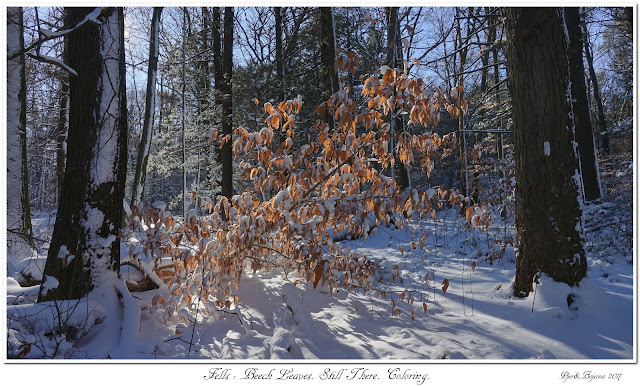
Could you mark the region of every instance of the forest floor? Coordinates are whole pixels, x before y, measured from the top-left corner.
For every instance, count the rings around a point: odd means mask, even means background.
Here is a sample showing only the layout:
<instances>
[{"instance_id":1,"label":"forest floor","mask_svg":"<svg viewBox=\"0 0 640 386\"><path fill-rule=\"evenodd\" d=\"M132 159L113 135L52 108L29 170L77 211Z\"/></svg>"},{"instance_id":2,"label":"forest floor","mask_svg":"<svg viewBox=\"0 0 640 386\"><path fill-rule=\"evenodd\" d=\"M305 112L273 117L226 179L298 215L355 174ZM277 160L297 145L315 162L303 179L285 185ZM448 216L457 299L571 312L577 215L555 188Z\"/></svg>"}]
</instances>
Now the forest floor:
<instances>
[{"instance_id":1,"label":"forest floor","mask_svg":"<svg viewBox=\"0 0 640 386\"><path fill-rule=\"evenodd\" d=\"M544 359L634 359L634 328L633 161L631 132L627 131L612 138L612 155L603 158L600 166L606 199L586 206L584 216L588 273L576 288L557 283L543 275L533 294L523 299L512 297L512 283L515 275L514 226L497 216L486 232L468 228L455 209L441 209L435 219L417 219L402 230L379 226L365 239L341 241L343 245L381 264L381 280L371 292L337 290L331 295L327 287L313 289L311 284L294 284L295 277L284 277L279 271L244 275L239 291L239 302L232 313L219 314L219 318L198 316L197 323L164 323L149 305L159 290L132 293L141 309L138 332L125 342L120 339L121 320L119 303L97 305L97 299L86 300L63 315L68 329L56 330L62 306L33 303L40 285L25 281L21 272L39 278L46 253L45 244L37 259L8 262L7 278L8 357L75 359L389 359L415 360L432 359ZM54 221L51 214L37 214L33 220L35 235L42 239L49 238ZM425 245L412 248L412 234L427 234ZM448 287L443 292L443 279L448 280Z\"/></svg>"}]
</instances>

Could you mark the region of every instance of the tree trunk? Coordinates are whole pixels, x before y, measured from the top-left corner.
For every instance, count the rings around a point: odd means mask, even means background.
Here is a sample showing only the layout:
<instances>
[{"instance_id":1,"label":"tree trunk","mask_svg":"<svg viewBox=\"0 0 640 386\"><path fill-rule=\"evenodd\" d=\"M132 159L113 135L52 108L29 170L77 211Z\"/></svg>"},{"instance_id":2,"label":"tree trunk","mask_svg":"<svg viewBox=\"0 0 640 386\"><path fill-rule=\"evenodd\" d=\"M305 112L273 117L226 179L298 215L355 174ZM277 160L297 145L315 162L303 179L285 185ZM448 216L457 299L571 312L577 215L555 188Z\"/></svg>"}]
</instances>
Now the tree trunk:
<instances>
[{"instance_id":1,"label":"tree trunk","mask_svg":"<svg viewBox=\"0 0 640 386\"><path fill-rule=\"evenodd\" d=\"M460 173L460 184L461 192L464 196L468 196L467 165L466 142L464 127L464 112L460 109L458 109L458 125L460 153L460 160L461 164ZM457 85L462 86L464 85L464 77L463 73L466 64L468 48L462 48L466 45L463 41L460 22L460 12L459 8L456 8L456 48L458 52L460 62L458 70L459 76L458 74ZM458 101L462 101L464 98L464 90L458 93Z\"/></svg>"},{"instance_id":2,"label":"tree trunk","mask_svg":"<svg viewBox=\"0 0 640 386\"><path fill-rule=\"evenodd\" d=\"M32 233L29 194L26 140L26 80L23 29L23 12L21 7L7 7L7 55L10 57L17 54L15 58L7 61L7 219L7 240L8 256L14 261L21 261L34 255L33 243L30 238Z\"/></svg>"},{"instance_id":3,"label":"tree trunk","mask_svg":"<svg viewBox=\"0 0 640 386\"><path fill-rule=\"evenodd\" d=\"M182 8L183 13L182 34L182 51L181 80L182 85L181 96L181 122L182 166L182 214L183 220L186 219L187 207L187 184L186 161L186 122L185 124L186 116L186 58L187 30L188 26L187 19L187 7Z\"/></svg>"},{"instance_id":4,"label":"tree trunk","mask_svg":"<svg viewBox=\"0 0 640 386\"><path fill-rule=\"evenodd\" d=\"M221 109L222 104L223 86L222 61L221 46L222 48L221 29L221 16L219 7L213 7L212 12L212 26L213 60L214 82L214 104ZM222 165L222 150L218 143L214 144L214 150L215 154L211 158L215 158L218 165ZM215 183L221 188L222 182L219 176ZM210 181L214 179L213 172L211 169L208 178ZM216 122L215 126L220 128L220 123Z\"/></svg>"},{"instance_id":5,"label":"tree trunk","mask_svg":"<svg viewBox=\"0 0 640 386\"><path fill-rule=\"evenodd\" d=\"M284 101L286 97L285 94L284 64L282 34L282 7L274 7L275 23L275 50L276 72L276 82L278 90L278 101ZM283 140L281 132L278 129L274 134L274 147L278 148L280 144Z\"/></svg>"},{"instance_id":6,"label":"tree trunk","mask_svg":"<svg viewBox=\"0 0 640 386\"><path fill-rule=\"evenodd\" d=\"M60 107L56 139L56 165L57 196L58 200L62 191L65 167L66 151L67 124L68 122L69 80L68 73L64 72L61 78L60 99ZM63 61L68 63L66 44L67 46L67 40L65 36L63 43Z\"/></svg>"},{"instance_id":7,"label":"tree trunk","mask_svg":"<svg viewBox=\"0 0 640 386\"><path fill-rule=\"evenodd\" d=\"M282 11L281 7L274 7L275 23L275 49L276 71L276 75L278 91L278 97L279 101L285 101L284 71L283 45L282 38Z\"/></svg>"},{"instance_id":8,"label":"tree trunk","mask_svg":"<svg viewBox=\"0 0 640 386\"><path fill-rule=\"evenodd\" d=\"M490 24L489 31L489 41L492 43L491 52L493 60L493 72L495 92L495 102L498 107L501 103L500 81L498 50L498 44L496 43L497 35L496 23L498 23L498 17L492 18L487 22ZM504 159L504 154L503 133L499 133L498 138L497 151L499 159ZM500 118L500 129L503 129L504 125L502 125L502 118ZM503 174L501 170L501 175Z\"/></svg>"},{"instance_id":9,"label":"tree trunk","mask_svg":"<svg viewBox=\"0 0 640 386\"><path fill-rule=\"evenodd\" d=\"M585 22L582 27L585 58L586 56L589 72L589 77L591 81L593 93L593 97L595 101L597 109L597 122L599 131L601 138L601 145L602 149L605 154L609 154L609 136L607 131L604 110L599 87L593 64L593 57L591 51L588 30Z\"/></svg>"},{"instance_id":10,"label":"tree trunk","mask_svg":"<svg viewBox=\"0 0 640 386\"><path fill-rule=\"evenodd\" d=\"M320 88L321 92L321 103L326 102L338 89L338 80L336 71L334 70L335 54L334 33L332 11L331 7L318 7L319 17L319 24L320 60L321 60L320 67L321 80L322 84ZM329 126L329 130L333 132L335 125L334 118L332 112L326 108L324 120Z\"/></svg>"},{"instance_id":11,"label":"tree trunk","mask_svg":"<svg viewBox=\"0 0 640 386\"><path fill-rule=\"evenodd\" d=\"M232 106L232 86L233 64L233 35L234 11L233 7L225 7L224 18L224 34L222 58L222 70L223 78L221 90L222 94L222 132L223 136L228 135L232 138L233 109ZM232 142L231 138L222 146L222 195L226 197L230 200L233 195L233 167Z\"/></svg>"},{"instance_id":12,"label":"tree trunk","mask_svg":"<svg viewBox=\"0 0 640 386\"><path fill-rule=\"evenodd\" d=\"M211 16L208 7L202 7L203 28L201 32L201 51L206 52L200 62L199 70L198 103L198 111L203 135L207 135L212 128L211 125L212 114L211 105L211 81L210 56L207 51L210 47L209 33L212 29ZM205 181L202 187L200 180L200 165L198 168L198 182L196 186L206 195L210 196L213 190L211 176L214 165L214 160L212 156L215 150L214 146L211 142L209 145L210 149L206 154L204 165L206 173ZM198 159L200 160L200 149Z\"/></svg>"},{"instance_id":13,"label":"tree trunk","mask_svg":"<svg viewBox=\"0 0 640 386\"><path fill-rule=\"evenodd\" d=\"M321 62L321 71L323 83L322 91L323 90L322 100L326 100L334 93L338 91L338 79L336 71L334 70L335 52L336 52L332 12L331 7L319 7L320 23L320 40Z\"/></svg>"},{"instance_id":14,"label":"tree trunk","mask_svg":"<svg viewBox=\"0 0 640 386\"><path fill-rule=\"evenodd\" d=\"M387 120L390 124L390 138L391 136L390 148L394 155L395 161L392 176L396 181L398 188L403 190L409 187L409 176L407 166L402 163L397 155L396 147L396 133L404 134L403 132L402 121L400 117L393 117L395 114L395 110L389 112ZM391 68L395 69L399 67L400 59L401 45L398 43L400 38L399 35L398 7L388 7L386 11L388 16L387 31L386 63Z\"/></svg>"},{"instance_id":15,"label":"tree trunk","mask_svg":"<svg viewBox=\"0 0 640 386\"><path fill-rule=\"evenodd\" d=\"M579 8L575 7L566 7L565 12L565 23L569 38L569 48L568 52L572 99L576 102L573 103L573 112L575 128L575 137L578 147L585 199L591 201L602 197L601 190L598 165L595 150L595 145L590 116L588 98L585 82L582 35L580 28Z\"/></svg>"},{"instance_id":16,"label":"tree trunk","mask_svg":"<svg viewBox=\"0 0 640 386\"><path fill-rule=\"evenodd\" d=\"M124 17L122 8L104 8L98 17L102 25L87 23L68 34L68 50L69 64L79 75L70 77L70 104L67 166L65 172L63 189L58 206L58 212L44 272L47 277L39 295L39 301L58 299L79 299L101 283L117 276L120 260L120 244L119 227L122 222L126 161L127 122L126 105L124 46ZM67 14L65 25L74 26L90 14L95 8L81 8L71 7L66 9ZM54 277L59 283L56 288L46 291L49 277Z\"/></svg>"},{"instance_id":17,"label":"tree trunk","mask_svg":"<svg viewBox=\"0 0 640 386\"><path fill-rule=\"evenodd\" d=\"M539 270L557 281L574 286L586 275L587 264L583 246L582 223L582 200L578 158L573 146L574 138L571 101L567 99L569 83L567 45L562 10L558 8L504 8L503 12L508 39L507 50L509 77L509 87L512 99L512 110L516 167L516 275L513 295L525 298L533 289L534 277Z\"/></svg>"},{"instance_id":18,"label":"tree trunk","mask_svg":"<svg viewBox=\"0 0 640 386\"><path fill-rule=\"evenodd\" d=\"M154 7L151 23L151 32L149 50L149 56L144 119L141 138L138 148L136 167L132 189L132 193L131 204L134 205L143 199L148 158L151 144L151 139L153 131L153 125L156 103L156 91L157 69L159 50L159 23L163 7Z\"/></svg>"}]
</instances>

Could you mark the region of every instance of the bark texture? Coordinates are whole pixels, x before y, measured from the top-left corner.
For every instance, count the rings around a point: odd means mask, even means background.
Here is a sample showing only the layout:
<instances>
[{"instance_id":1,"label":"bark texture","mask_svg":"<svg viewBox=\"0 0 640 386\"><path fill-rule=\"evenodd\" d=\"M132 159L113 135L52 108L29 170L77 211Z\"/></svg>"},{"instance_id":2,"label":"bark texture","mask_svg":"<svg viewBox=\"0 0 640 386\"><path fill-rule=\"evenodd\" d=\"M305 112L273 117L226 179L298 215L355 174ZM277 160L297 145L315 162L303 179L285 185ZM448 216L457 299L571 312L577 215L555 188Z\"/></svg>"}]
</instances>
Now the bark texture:
<instances>
[{"instance_id":1,"label":"bark texture","mask_svg":"<svg viewBox=\"0 0 640 386\"><path fill-rule=\"evenodd\" d=\"M119 226L122 222L124 191L126 172L126 143L127 133L124 54L124 20L122 8L104 8L100 15L101 25L86 23L68 35L68 52L69 64L79 75L70 77L70 105L67 161L62 191L58 206L58 212L45 267L44 274L55 278L59 283L57 287L48 291L42 289L38 301L57 299L76 299L82 297L107 278L110 272L119 272L120 254ZM66 25L74 26L95 8L73 8L66 8L67 16ZM47 288L48 277L43 287Z\"/></svg>"},{"instance_id":2,"label":"bark texture","mask_svg":"<svg viewBox=\"0 0 640 386\"><path fill-rule=\"evenodd\" d=\"M525 297L533 290L533 279L539 269L557 281L574 286L586 275L587 264L583 246L581 185L578 160L573 144L574 137L571 102L569 98L567 42L564 30L562 10L557 8L504 8L503 12L508 39L507 50L510 92L512 97L516 167L516 243L517 251L514 296Z\"/></svg>"}]
</instances>

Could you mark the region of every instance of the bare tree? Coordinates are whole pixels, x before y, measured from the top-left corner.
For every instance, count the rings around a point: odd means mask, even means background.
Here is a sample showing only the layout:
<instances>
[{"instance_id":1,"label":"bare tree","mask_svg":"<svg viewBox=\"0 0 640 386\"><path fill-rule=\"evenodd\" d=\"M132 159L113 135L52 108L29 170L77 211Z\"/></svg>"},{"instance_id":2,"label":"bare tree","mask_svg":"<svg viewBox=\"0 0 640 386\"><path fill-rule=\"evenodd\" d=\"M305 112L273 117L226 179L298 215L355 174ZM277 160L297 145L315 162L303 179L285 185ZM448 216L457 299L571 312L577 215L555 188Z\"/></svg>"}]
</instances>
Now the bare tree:
<instances>
[{"instance_id":1,"label":"bare tree","mask_svg":"<svg viewBox=\"0 0 640 386\"><path fill-rule=\"evenodd\" d=\"M573 105L573 112L575 127L575 139L578 144L578 148L585 199L589 201L602 197L600 182L598 164L590 115L588 97L586 88L583 55L583 43L580 22L579 9L575 7L566 7L565 12L565 23L569 39L568 59L570 68L571 92L572 98L576 101Z\"/></svg>"},{"instance_id":2,"label":"bare tree","mask_svg":"<svg viewBox=\"0 0 640 386\"><path fill-rule=\"evenodd\" d=\"M136 205L143 197L147 166L148 159L151 143L156 100L156 91L157 69L159 50L159 23L163 7L154 7L151 23L151 28L149 48L149 60L148 67L144 119L141 137L138 147L136 167L132 189L131 205Z\"/></svg>"},{"instance_id":3,"label":"bare tree","mask_svg":"<svg viewBox=\"0 0 640 386\"><path fill-rule=\"evenodd\" d=\"M224 16L224 32L222 58L221 68L222 70L222 83L221 87L222 101L222 135L229 136L229 140L225 142L221 149L222 177L222 195L231 200L233 193L233 166L232 143L231 139L232 133L232 123L233 117L232 94L233 60L233 47L234 13L233 7L225 7Z\"/></svg>"}]
</instances>

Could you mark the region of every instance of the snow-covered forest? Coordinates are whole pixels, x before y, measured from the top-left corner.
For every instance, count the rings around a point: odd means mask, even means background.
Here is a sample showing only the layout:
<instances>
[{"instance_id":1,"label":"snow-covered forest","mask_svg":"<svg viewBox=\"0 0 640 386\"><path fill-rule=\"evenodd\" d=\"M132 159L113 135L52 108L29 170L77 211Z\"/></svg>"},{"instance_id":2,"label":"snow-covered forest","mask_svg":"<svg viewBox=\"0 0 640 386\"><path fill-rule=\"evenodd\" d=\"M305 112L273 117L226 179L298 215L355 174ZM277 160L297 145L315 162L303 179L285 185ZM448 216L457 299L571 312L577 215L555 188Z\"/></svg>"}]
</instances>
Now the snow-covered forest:
<instances>
[{"instance_id":1,"label":"snow-covered forest","mask_svg":"<svg viewBox=\"0 0 640 386\"><path fill-rule=\"evenodd\" d=\"M556 362L578 360L633 362L636 358L634 187L636 133L634 127L634 9L622 7L559 8L431 7L286 7L6 7L7 90L6 334L6 361L45 360L283 360L398 360L416 362L491 360ZM323 379L318 368L311 379Z\"/></svg>"}]
</instances>

